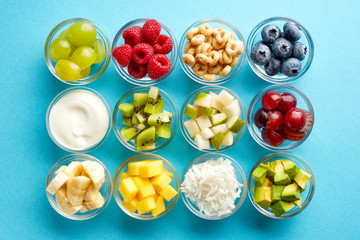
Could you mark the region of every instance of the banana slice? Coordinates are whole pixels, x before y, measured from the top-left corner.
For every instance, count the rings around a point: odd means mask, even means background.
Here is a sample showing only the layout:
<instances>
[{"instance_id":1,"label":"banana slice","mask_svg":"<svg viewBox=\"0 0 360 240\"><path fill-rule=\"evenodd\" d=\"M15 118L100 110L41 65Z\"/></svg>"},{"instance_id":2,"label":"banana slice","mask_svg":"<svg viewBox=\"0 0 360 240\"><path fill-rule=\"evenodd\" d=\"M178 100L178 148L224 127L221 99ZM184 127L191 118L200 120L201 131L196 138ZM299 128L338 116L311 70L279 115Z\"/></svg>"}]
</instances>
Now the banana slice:
<instances>
[{"instance_id":1,"label":"banana slice","mask_svg":"<svg viewBox=\"0 0 360 240\"><path fill-rule=\"evenodd\" d=\"M82 207L82 205L75 206L71 204L69 200L66 195L66 190L65 188L61 188L57 191L56 196L56 201L59 207L66 213L70 215L72 215L79 211Z\"/></svg>"},{"instance_id":2,"label":"banana slice","mask_svg":"<svg viewBox=\"0 0 360 240\"><path fill-rule=\"evenodd\" d=\"M46 191L53 195L67 182L68 178L63 172L61 172L50 182L51 183L47 186Z\"/></svg>"},{"instance_id":3,"label":"banana slice","mask_svg":"<svg viewBox=\"0 0 360 240\"><path fill-rule=\"evenodd\" d=\"M94 200L85 202L83 203L87 208L89 210L98 209L96 208L101 208L104 204L104 199L100 192L98 192Z\"/></svg>"},{"instance_id":4,"label":"banana slice","mask_svg":"<svg viewBox=\"0 0 360 240\"><path fill-rule=\"evenodd\" d=\"M93 183L91 184L90 185L85 195L84 200L85 201L91 201L95 199L99 191L99 189L96 189L95 185Z\"/></svg>"},{"instance_id":5,"label":"banana slice","mask_svg":"<svg viewBox=\"0 0 360 240\"><path fill-rule=\"evenodd\" d=\"M64 171L66 168L65 164L64 166L63 164L55 173L55 175L57 175L61 172L65 172Z\"/></svg>"},{"instance_id":6,"label":"banana slice","mask_svg":"<svg viewBox=\"0 0 360 240\"><path fill-rule=\"evenodd\" d=\"M78 177L73 177L68 179L67 184L66 192L69 200L72 205L81 205L84 199L87 190L91 182L90 178L83 176L76 176Z\"/></svg>"},{"instance_id":7,"label":"banana slice","mask_svg":"<svg viewBox=\"0 0 360 240\"><path fill-rule=\"evenodd\" d=\"M84 205L82 205L82 208L80 210L81 213L85 213L85 212L89 211L87 207Z\"/></svg>"},{"instance_id":8,"label":"banana slice","mask_svg":"<svg viewBox=\"0 0 360 240\"><path fill-rule=\"evenodd\" d=\"M94 161L85 161L81 163L83 167L88 176L90 177L94 184L96 189L100 189L102 186L103 185L105 176L104 169L100 164Z\"/></svg>"},{"instance_id":9,"label":"banana slice","mask_svg":"<svg viewBox=\"0 0 360 240\"><path fill-rule=\"evenodd\" d=\"M66 168L65 170L64 168L64 173L70 178L72 177L79 176L83 168L81 162L77 161L74 161L70 163Z\"/></svg>"}]
</instances>

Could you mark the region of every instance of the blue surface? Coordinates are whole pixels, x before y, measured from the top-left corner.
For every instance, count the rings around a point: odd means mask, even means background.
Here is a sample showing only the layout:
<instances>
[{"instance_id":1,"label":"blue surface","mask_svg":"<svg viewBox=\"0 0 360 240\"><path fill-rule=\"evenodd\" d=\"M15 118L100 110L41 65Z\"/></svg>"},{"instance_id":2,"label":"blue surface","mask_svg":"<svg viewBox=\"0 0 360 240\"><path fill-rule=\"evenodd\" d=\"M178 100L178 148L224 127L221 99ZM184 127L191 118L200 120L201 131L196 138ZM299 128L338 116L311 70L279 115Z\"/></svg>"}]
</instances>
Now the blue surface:
<instances>
[{"instance_id":1,"label":"blue surface","mask_svg":"<svg viewBox=\"0 0 360 240\"><path fill-rule=\"evenodd\" d=\"M286 239L292 238L313 239L359 239L360 192L359 175L360 164L359 137L359 122L360 82L358 78L360 30L358 32L360 6L358 1L316 1L277 1L273 4L266 1L173 1L85 1L1 1L0 14L1 25L0 94L1 129L0 142L1 161L0 176L0 231L2 239L49 239L78 238L89 239L122 238L140 238L205 239L209 238ZM255 25L266 18L279 15L288 16L301 22L311 32L315 45L315 55L313 63L308 72L292 85L303 91L311 100L315 109L316 121L313 131L305 143L293 151L307 161L315 174L316 188L313 200L304 212L294 218L283 220L272 220L260 214L251 204L248 198L240 209L232 216L222 221L207 221L199 219L188 210L180 199L172 211L161 219L146 222L133 219L124 214L113 199L103 213L95 218L85 221L71 221L57 214L48 203L45 192L45 181L49 170L56 161L67 154L52 142L46 131L45 116L48 105L55 95L69 86L55 79L47 69L44 59L43 49L47 35L56 24L71 17L83 17L91 19L101 25L112 40L120 27L132 19L143 17L155 18L165 23L175 34L178 40L189 25L198 20L208 17L222 18L234 23L246 38ZM88 86L100 92L107 100L112 109L120 96L133 86L122 80L111 63L102 77ZM254 74L246 63L242 71L233 79L224 85L237 93L247 107L257 92L269 85ZM257 145L247 130L241 140L225 153L238 160L247 175L253 164L269 152ZM164 149L156 153L169 159L181 175L187 163L201 154L187 143L179 130L174 140ZM104 162L113 176L120 163L135 154L121 145L112 131L105 143L97 150L90 153ZM157 86L172 95L179 109L189 93L200 87L186 76L178 64L168 79Z\"/></svg>"}]
</instances>

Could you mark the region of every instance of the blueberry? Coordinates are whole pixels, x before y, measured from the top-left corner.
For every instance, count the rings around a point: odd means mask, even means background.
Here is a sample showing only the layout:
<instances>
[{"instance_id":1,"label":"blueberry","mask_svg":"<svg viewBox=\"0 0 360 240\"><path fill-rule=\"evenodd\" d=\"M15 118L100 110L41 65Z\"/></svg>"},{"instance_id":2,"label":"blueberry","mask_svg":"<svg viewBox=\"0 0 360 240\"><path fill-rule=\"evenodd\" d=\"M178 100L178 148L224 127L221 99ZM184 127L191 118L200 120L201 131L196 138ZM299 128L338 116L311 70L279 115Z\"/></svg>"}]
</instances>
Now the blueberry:
<instances>
[{"instance_id":1,"label":"blueberry","mask_svg":"<svg viewBox=\"0 0 360 240\"><path fill-rule=\"evenodd\" d=\"M267 63L270 60L271 56L271 52L268 46L266 45L262 42L258 42L252 49L251 54L251 59L255 64L259 65L263 65Z\"/></svg>"},{"instance_id":2,"label":"blueberry","mask_svg":"<svg viewBox=\"0 0 360 240\"><path fill-rule=\"evenodd\" d=\"M307 51L307 47L301 43L299 42L297 42L293 44L292 57L299 59L300 61L304 59L306 55Z\"/></svg>"},{"instance_id":3,"label":"blueberry","mask_svg":"<svg viewBox=\"0 0 360 240\"><path fill-rule=\"evenodd\" d=\"M299 40L301 38L302 34L301 30L299 25L293 22L286 22L283 28L285 35L285 36L289 41L293 42Z\"/></svg>"},{"instance_id":4,"label":"blueberry","mask_svg":"<svg viewBox=\"0 0 360 240\"><path fill-rule=\"evenodd\" d=\"M263 29L261 33L263 41L266 43L272 43L277 39L280 37L281 31L278 26L274 25L266 25Z\"/></svg>"},{"instance_id":5,"label":"blueberry","mask_svg":"<svg viewBox=\"0 0 360 240\"><path fill-rule=\"evenodd\" d=\"M282 64L281 70L283 74L289 77L293 77L297 75L298 75L301 70L301 64L299 60L295 58L289 58L285 60L284 60Z\"/></svg>"},{"instance_id":6,"label":"blueberry","mask_svg":"<svg viewBox=\"0 0 360 240\"><path fill-rule=\"evenodd\" d=\"M265 73L270 76L274 76L275 75L280 71L281 65L281 61L277 59L272 57L269 62L264 65Z\"/></svg>"},{"instance_id":7,"label":"blueberry","mask_svg":"<svg viewBox=\"0 0 360 240\"><path fill-rule=\"evenodd\" d=\"M291 56L292 50L292 46L291 42L283 38L278 38L274 43L272 49L273 54L279 59L285 59Z\"/></svg>"}]
</instances>

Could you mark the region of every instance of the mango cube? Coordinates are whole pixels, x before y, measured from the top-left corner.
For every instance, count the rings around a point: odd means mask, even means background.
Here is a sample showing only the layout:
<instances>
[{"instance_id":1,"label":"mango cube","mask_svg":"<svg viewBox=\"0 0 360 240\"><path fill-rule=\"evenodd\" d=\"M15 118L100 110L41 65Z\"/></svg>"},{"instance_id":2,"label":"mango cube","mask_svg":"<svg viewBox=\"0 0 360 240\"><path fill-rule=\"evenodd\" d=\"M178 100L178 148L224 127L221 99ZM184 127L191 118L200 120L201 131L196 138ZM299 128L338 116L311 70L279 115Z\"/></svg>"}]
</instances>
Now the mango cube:
<instances>
[{"instance_id":1,"label":"mango cube","mask_svg":"<svg viewBox=\"0 0 360 240\"><path fill-rule=\"evenodd\" d=\"M167 201L170 201L173 197L177 195L177 191L171 186L169 185L165 187L165 189L158 193Z\"/></svg>"},{"instance_id":2,"label":"mango cube","mask_svg":"<svg viewBox=\"0 0 360 240\"><path fill-rule=\"evenodd\" d=\"M152 210L156 208L156 206L155 201L153 197L148 197L150 198L146 198L138 202L137 207L138 214L143 214L148 213Z\"/></svg>"},{"instance_id":3,"label":"mango cube","mask_svg":"<svg viewBox=\"0 0 360 240\"><path fill-rule=\"evenodd\" d=\"M137 204L138 202L135 197L134 199L128 202L122 201L122 204L125 208L127 210L131 213L134 213L137 209Z\"/></svg>"},{"instance_id":4,"label":"mango cube","mask_svg":"<svg viewBox=\"0 0 360 240\"><path fill-rule=\"evenodd\" d=\"M136 195L138 191L138 188L134 182L132 178L126 178L121 181L120 182L119 186L119 190L124 200L124 201L128 202L135 198Z\"/></svg>"},{"instance_id":5,"label":"mango cube","mask_svg":"<svg viewBox=\"0 0 360 240\"><path fill-rule=\"evenodd\" d=\"M139 188L144 186L149 185L151 184L149 179L147 178L143 178L136 176L134 177L132 177L134 182L135 183L138 188L139 186Z\"/></svg>"},{"instance_id":6,"label":"mango cube","mask_svg":"<svg viewBox=\"0 0 360 240\"><path fill-rule=\"evenodd\" d=\"M139 175L142 177L146 177L148 178L161 174L163 170L163 161L161 160L148 160L150 161L146 161L139 165Z\"/></svg>"},{"instance_id":7,"label":"mango cube","mask_svg":"<svg viewBox=\"0 0 360 240\"><path fill-rule=\"evenodd\" d=\"M151 212L154 217L158 216L160 213L164 212L166 208L165 209L165 205L163 197L159 196L156 201L156 206Z\"/></svg>"},{"instance_id":8,"label":"mango cube","mask_svg":"<svg viewBox=\"0 0 360 240\"><path fill-rule=\"evenodd\" d=\"M125 172L121 174L120 177L120 181L121 181L126 178L130 177L130 175L126 172Z\"/></svg>"},{"instance_id":9,"label":"mango cube","mask_svg":"<svg viewBox=\"0 0 360 240\"><path fill-rule=\"evenodd\" d=\"M164 173L170 177L171 179L173 176L173 174L169 171L167 169L163 168L163 173Z\"/></svg>"},{"instance_id":10,"label":"mango cube","mask_svg":"<svg viewBox=\"0 0 360 240\"><path fill-rule=\"evenodd\" d=\"M136 176L139 175L140 164L141 165L146 161L137 161L135 162L128 163L128 174L132 176Z\"/></svg>"},{"instance_id":11,"label":"mango cube","mask_svg":"<svg viewBox=\"0 0 360 240\"><path fill-rule=\"evenodd\" d=\"M155 191L152 185L150 184L147 185L142 187L140 187L138 192L137 195L138 200L142 200L149 197L153 197L155 195Z\"/></svg>"},{"instance_id":12,"label":"mango cube","mask_svg":"<svg viewBox=\"0 0 360 240\"><path fill-rule=\"evenodd\" d=\"M151 179L151 183L153 186L155 190L155 191L160 192L165 189L166 186L171 182L171 178L165 173L163 173L161 174L156 176Z\"/></svg>"}]
</instances>

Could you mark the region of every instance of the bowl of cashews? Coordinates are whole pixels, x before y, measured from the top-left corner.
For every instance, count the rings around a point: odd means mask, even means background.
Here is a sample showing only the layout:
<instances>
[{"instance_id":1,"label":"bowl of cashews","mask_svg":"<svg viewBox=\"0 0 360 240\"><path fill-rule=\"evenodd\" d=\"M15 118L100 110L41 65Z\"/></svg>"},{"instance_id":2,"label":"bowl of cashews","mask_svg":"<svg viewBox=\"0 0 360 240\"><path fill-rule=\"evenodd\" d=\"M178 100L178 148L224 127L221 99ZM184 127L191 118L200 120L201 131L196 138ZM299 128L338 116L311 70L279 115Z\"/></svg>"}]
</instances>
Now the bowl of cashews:
<instances>
[{"instance_id":1,"label":"bowl of cashews","mask_svg":"<svg viewBox=\"0 0 360 240\"><path fill-rule=\"evenodd\" d=\"M190 78L199 83L207 85L213 85L222 84L233 78L242 68L246 59L244 38L238 29L232 24L224 20L216 18L207 18L193 23L184 33L180 41L179 48L179 57L181 66L184 71Z\"/></svg>"}]
</instances>

